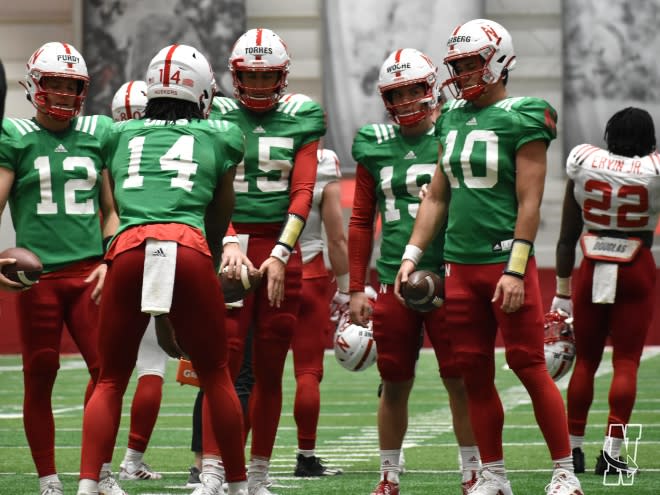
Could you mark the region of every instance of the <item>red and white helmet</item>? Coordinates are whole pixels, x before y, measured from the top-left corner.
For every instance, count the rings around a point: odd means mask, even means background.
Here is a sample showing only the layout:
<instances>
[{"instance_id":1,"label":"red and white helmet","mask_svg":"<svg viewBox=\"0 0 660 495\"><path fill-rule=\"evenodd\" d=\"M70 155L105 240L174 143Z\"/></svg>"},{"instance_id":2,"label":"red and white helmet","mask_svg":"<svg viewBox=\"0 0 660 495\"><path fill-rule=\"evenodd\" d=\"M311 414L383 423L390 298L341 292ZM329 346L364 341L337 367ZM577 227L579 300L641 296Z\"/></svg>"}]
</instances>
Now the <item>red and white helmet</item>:
<instances>
[{"instance_id":1,"label":"red and white helmet","mask_svg":"<svg viewBox=\"0 0 660 495\"><path fill-rule=\"evenodd\" d=\"M212 100L216 90L215 76L208 60L200 51L193 47L188 45L173 44L162 49L155 55L149 64L146 77L147 89L146 95L149 100L157 98L173 98L197 103L205 117L209 115Z\"/></svg>"},{"instance_id":2,"label":"red and white helmet","mask_svg":"<svg viewBox=\"0 0 660 495\"><path fill-rule=\"evenodd\" d=\"M381 67L379 75L378 88L386 108L391 118L395 123L403 125L413 125L427 117L437 105L439 93L437 82L437 68L428 56L418 50L410 48L396 50L389 55ZM404 105L410 105L411 101L397 105L393 104L390 92L397 88L419 84L425 88L424 96L414 101L423 104L419 110L405 114L400 113L400 107Z\"/></svg>"},{"instance_id":3,"label":"red and white helmet","mask_svg":"<svg viewBox=\"0 0 660 495\"><path fill-rule=\"evenodd\" d=\"M351 323L347 318L341 321L336 330L333 341L335 358L341 366L350 371L362 371L370 367L376 362L377 355L375 339L373 339L372 322L369 322L368 327L364 327Z\"/></svg>"},{"instance_id":4,"label":"red and white helmet","mask_svg":"<svg viewBox=\"0 0 660 495\"><path fill-rule=\"evenodd\" d=\"M545 314L544 321L545 337L544 346L546 365L551 376L555 381L559 380L570 371L575 357L575 341L572 320L565 312L560 310L551 312Z\"/></svg>"},{"instance_id":5,"label":"red and white helmet","mask_svg":"<svg viewBox=\"0 0 660 495\"><path fill-rule=\"evenodd\" d=\"M483 93L487 85L496 83L515 67L516 59L511 36L507 30L497 22L485 19L475 19L456 27L447 41L448 50L444 60L451 77L445 81L444 85L448 86L455 97L467 100L475 100ZM483 67L477 71L481 73L481 83L468 87L464 87L464 82L474 74L474 72L465 73L458 75L454 69L455 62L464 58L471 57L479 54L483 61Z\"/></svg>"},{"instance_id":6,"label":"red and white helmet","mask_svg":"<svg viewBox=\"0 0 660 495\"><path fill-rule=\"evenodd\" d=\"M234 44L229 60L229 69L232 75L234 90L234 95L243 105L252 110L261 112L273 109L284 93L288 83L288 77L290 62L290 57L287 46L281 38L271 30L262 28L248 30ZM279 72L278 82L270 88L254 88L246 85L241 79L239 73L244 71L264 71ZM265 96L264 89L268 90Z\"/></svg>"},{"instance_id":7,"label":"red and white helmet","mask_svg":"<svg viewBox=\"0 0 660 495\"><path fill-rule=\"evenodd\" d=\"M82 56L71 44L60 42L49 42L37 49L28 60L26 74L22 84L26 91L27 98L39 111L59 120L68 120L78 115L81 110L88 91L89 78L86 64ZM43 79L49 77L71 78L77 81L76 95L45 89L42 84ZM47 98L47 94L76 96L73 108L64 107L50 104Z\"/></svg>"},{"instance_id":8,"label":"red and white helmet","mask_svg":"<svg viewBox=\"0 0 660 495\"><path fill-rule=\"evenodd\" d=\"M147 102L147 86L146 81L136 80L126 82L118 89L113 97L111 106L112 116L115 121L121 121L133 119L139 119L143 117Z\"/></svg>"}]
</instances>

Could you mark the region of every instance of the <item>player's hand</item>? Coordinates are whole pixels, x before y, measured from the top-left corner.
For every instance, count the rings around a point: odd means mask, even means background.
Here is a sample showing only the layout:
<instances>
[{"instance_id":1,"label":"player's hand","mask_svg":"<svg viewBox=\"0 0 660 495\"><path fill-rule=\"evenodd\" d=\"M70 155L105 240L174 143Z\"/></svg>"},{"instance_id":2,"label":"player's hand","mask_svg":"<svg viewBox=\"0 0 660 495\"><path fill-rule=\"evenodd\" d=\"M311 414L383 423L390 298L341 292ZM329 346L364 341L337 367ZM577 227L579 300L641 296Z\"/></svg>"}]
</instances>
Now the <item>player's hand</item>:
<instances>
[{"instance_id":1,"label":"player's hand","mask_svg":"<svg viewBox=\"0 0 660 495\"><path fill-rule=\"evenodd\" d=\"M524 303L524 280L520 278L511 275L503 274L500 278L496 286L494 294L491 302L497 302L501 297L502 301L501 308L504 313L512 313L518 310Z\"/></svg>"},{"instance_id":2,"label":"player's hand","mask_svg":"<svg viewBox=\"0 0 660 495\"><path fill-rule=\"evenodd\" d=\"M331 302L330 309L330 319L333 323L337 324L341 315L345 312L349 310L349 306L350 296L348 293L344 293L337 290Z\"/></svg>"},{"instance_id":3,"label":"player's hand","mask_svg":"<svg viewBox=\"0 0 660 495\"><path fill-rule=\"evenodd\" d=\"M403 297L401 294L401 286L406 283L410 274L415 271L416 265L410 260L407 259L402 261L401 265L396 277L394 285L394 294L397 299L402 305L407 306Z\"/></svg>"},{"instance_id":4,"label":"player's hand","mask_svg":"<svg viewBox=\"0 0 660 495\"><path fill-rule=\"evenodd\" d=\"M106 275L107 271L107 264L103 262L94 269L91 273L83 282L90 283L97 282L92 292L91 297L96 304L100 304L102 288L103 288Z\"/></svg>"},{"instance_id":5,"label":"player's hand","mask_svg":"<svg viewBox=\"0 0 660 495\"><path fill-rule=\"evenodd\" d=\"M351 322L360 326L367 327L373 311L370 301L365 292L353 292L350 294L349 313Z\"/></svg>"},{"instance_id":6,"label":"player's hand","mask_svg":"<svg viewBox=\"0 0 660 495\"><path fill-rule=\"evenodd\" d=\"M378 296L377 291L370 285L365 285L365 289L364 291L368 298L373 301L376 301Z\"/></svg>"},{"instance_id":7,"label":"player's hand","mask_svg":"<svg viewBox=\"0 0 660 495\"><path fill-rule=\"evenodd\" d=\"M168 354L168 356L179 359L180 358L189 359L187 356L179 346L175 336L175 331L173 326L167 315L159 315L154 318L157 341L162 350Z\"/></svg>"},{"instance_id":8,"label":"player's hand","mask_svg":"<svg viewBox=\"0 0 660 495\"><path fill-rule=\"evenodd\" d=\"M561 311L567 314L569 317L573 315L572 299L570 297L555 295L553 298L550 309L551 312L557 311Z\"/></svg>"},{"instance_id":9,"label":"player's hand","mask_svg":"<svg viewBox=\"0 0 660 495\"><path fill-rule=\"evenodd\" d=\"M228 266L227 273L228 278L240 278L241 270L241 265L245 264L248 268L248 271L252 274L257 271L247 255L242 252L238 243L228 243L223 246L223 249L221 263L219 271L221 271Z\"/></svg>"},{"instance_id":10,"label":"player's hand","mask_svg":"<svg viewBox=\"0 0 660 495\"><path fill-rule=\"evenodd\" d=\"M267 290L270 306L279 308L284 298L284 285L286 265L276 257L271 256L262 263L259 269L263 276L267 278Z\"/></svg>"},{"instance_id":11,"label":"player's hand","mask_svg":"<svg viewBox=\"0 0 660 495\"><path fill-rule=\"evenodd\" d=\"M423 201L426 196L427 196L428 192L428 188L429 184L427 183L426 183L422 185L418 194L420 201Z\"/></svg>"},{"instance_id":12,"label":"player's hand","mask_svg":"<svg viewBox=\"0 0 660 495\"><path fill-rule=\"evenodd\" d=\"M3 275L0 270L0 289L10 292L17 292L28 289L30 288L18 282L14 282ZM0 268L5 265L10 265L16 263L16 258L0 258Z\"/></svg>"}]
</instances>

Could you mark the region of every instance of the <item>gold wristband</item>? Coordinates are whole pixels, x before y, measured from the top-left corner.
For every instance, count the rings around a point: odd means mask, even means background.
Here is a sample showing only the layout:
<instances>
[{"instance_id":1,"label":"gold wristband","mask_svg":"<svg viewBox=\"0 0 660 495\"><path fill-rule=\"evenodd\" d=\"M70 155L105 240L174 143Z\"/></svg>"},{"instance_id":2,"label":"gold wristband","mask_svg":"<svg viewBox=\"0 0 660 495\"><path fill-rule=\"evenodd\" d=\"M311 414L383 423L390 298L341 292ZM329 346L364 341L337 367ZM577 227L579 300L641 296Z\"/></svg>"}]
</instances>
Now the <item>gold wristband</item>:
<instances>
[{"instance_id":1,"label":"gold wristband","mask_svg":"<svg viewBox=\"0 0 660 495\"><path fill-rule=\"evenodd\" d=\"M281 233L277 242L287 247L292 251L305 225L305 220L301 217L295 214L289 213Z\"/></svg>"},{"instance_id":2,"label":"gold wristband","mask_svg":"<svg viewBox=\"0 0 660 495\"><path fill-rule=\"evenodd\" d=\"M524 277L528 260L533 246L532 242L522 239L514 239L511 248L508 261L504 271L505 274L512 275L520 278Z\"/></svg>"}]
</instances>

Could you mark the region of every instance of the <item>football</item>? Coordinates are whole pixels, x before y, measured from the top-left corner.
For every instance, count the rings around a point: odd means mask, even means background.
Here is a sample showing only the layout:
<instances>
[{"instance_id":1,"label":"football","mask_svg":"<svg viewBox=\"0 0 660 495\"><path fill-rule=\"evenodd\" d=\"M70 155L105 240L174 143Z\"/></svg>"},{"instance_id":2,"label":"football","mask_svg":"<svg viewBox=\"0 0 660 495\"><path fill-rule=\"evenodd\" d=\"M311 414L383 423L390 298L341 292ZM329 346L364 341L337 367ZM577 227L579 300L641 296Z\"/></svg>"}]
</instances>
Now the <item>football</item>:
<instances>
[{"instance_id":1,"label":"football","mask_svg":"<svg viewBox=\"0 0 660 495\"><path fill-rule=\"evenodd\" d=\"M222 271L218 274L224 297L225 303L232 303L241 300L248 294L254 291L261 283L261 272L250 273L246 264L241 265L241 272L240 277L229 278L228 273L228 267L224 267Z\"/></svg>"},{"instance_id":2,"label":"football","mask_svg":"<svg viewBox=\"0 0 660 495\"><path fill-rule=\"evenodd\" d=\"M27 249L18 247L13 247L0 252L0 258L12 258L16 259L16 263L8 265L3 265L1 269L3 275L12 281L20 283L27 287L31 286L38 281L43 270L43 266L41 261L37 255Z\"/></svg>"},{"instance_id":3,"label":"football","mask_svg":"<svg viewBox=\"0 0 660 495\"><path fill-rule=\"evenodd\" d=\"M401 294L409 307L417 311L424 312L428 312L441 307L444 301L444 282L441 276L433 272L424 270L418 270L410 274L406 283L401 286Z\"/></svg>"}]
</instances>

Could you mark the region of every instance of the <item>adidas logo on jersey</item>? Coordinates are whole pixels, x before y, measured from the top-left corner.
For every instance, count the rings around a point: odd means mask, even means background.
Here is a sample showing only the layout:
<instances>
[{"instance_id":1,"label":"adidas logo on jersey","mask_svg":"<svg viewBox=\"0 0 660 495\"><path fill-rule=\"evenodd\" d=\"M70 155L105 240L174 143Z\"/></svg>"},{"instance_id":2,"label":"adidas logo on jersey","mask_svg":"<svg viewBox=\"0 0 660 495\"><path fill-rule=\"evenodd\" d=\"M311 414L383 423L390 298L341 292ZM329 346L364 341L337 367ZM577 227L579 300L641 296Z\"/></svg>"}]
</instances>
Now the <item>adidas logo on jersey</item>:
<instances>
[{"instance_id":1,"label":"adidas logo on jersey","mask_svg":"<svg viewBox=\"0 0 660 495\"><path fill-rule=\"evenodd\" d=\"M161 257L167 257L163 249L161 248L159 248L152 252L152 256Z\"/></svg>"},{"instance_id":2,"label":"adidas logo on jersey","mask_svg":"<svg viewBox=\"0 0 660 495\"><path fill-rule=\"evenodd\" d=\"M63 152L65 153L69 151L61 144L60 144L55 148L54 152Z\"/></svg>"},{"instance_id":3,"label":"adidas logo on jersey","mask_svg":"<svg viewBox=\"0 0 660 495\"><path fill-rule=\"evenodd\" d=\"M410 160L415 159L417 158L415 153L413 152L415 151L410 150L404 157L405 160Z\"/></svg>"},{"instance_id":4,"label":"adidas logo on jersey","mask_svg":"<svg viewBox=\"0 0 660 495\"><path fill-rule=\"evenodd\" d=\"M467 124L465 125L478 125L478 123L475 117L473 117L465 123Z\"/></svg>"},{"instance_id":5,"label":"adidas logo on jersey","mask_svg":"<svg viewBox=\"0 0 660 495\"><path fill-rule=\"evenodd\" d=\"M260 125L259 125L253 129L253 133L259 133L263 134L266 133L265 129Z\"/></svg>"}]
</instances>

